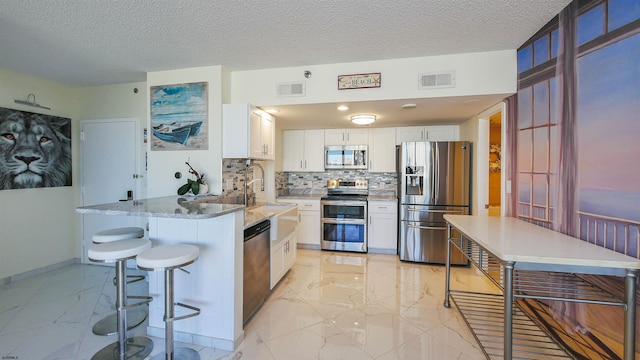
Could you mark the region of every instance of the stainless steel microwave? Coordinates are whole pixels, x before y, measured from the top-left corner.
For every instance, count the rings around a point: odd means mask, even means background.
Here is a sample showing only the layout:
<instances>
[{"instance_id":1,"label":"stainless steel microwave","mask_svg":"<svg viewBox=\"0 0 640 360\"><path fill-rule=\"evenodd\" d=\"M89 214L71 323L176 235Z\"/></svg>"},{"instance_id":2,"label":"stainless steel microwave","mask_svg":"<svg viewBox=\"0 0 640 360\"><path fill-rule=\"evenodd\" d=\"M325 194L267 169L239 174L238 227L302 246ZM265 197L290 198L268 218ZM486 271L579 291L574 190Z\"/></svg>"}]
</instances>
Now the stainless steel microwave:
<instances>
[{"instance_id":1,"label":"stainless steel microwave","mask_svg":"<svg viewBox=\"0 0 640 360\"><path fill-rule=\"evenodd\" d=\"M345 146L336 145L334 146L325 146L325 169L368 169L368 162L367 153L368 149L367 145L343 145Z\"/></svg>"}]
</instances>

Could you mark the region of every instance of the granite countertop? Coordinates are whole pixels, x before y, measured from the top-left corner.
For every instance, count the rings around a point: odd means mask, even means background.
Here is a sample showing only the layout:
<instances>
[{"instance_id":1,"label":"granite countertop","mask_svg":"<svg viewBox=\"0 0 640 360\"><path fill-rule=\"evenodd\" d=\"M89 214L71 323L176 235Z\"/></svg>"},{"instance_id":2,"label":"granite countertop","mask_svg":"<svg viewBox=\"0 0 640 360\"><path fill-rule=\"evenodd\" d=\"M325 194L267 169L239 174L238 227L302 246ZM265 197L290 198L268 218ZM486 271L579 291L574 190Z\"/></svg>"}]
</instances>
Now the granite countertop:
<instances>
[{"instance_id":1,"label":"granite countertop","mask_svg":"<svg viewBox=\"0 0 640 360\"><path fill-rule=\"evenodd\" d=\"M245 206L241 204L230 204L220 203L220 197L212 196L197 197L177 196L169 196L163 197L137 200L123 201L112 203L80 207L75 210L79 213L87 213L113 215L136 216L191 219L202 219L211 218L224 215L232 212L245 210Z\"/></svg>"}]
</instances>

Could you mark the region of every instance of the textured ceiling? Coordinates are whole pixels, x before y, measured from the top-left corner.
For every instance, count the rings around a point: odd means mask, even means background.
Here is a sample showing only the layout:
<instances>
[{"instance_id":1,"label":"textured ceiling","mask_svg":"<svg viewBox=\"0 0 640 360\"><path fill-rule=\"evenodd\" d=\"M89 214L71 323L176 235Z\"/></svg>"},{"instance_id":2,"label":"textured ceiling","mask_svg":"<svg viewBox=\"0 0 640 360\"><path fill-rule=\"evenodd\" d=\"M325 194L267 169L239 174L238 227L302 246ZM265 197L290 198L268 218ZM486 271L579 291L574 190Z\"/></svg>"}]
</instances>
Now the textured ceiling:
<instances>
[{"instance_id":1,"label":"textured ceiling","mask_svg":"<svg viewBox=\"0 0 640 360\"><path fill-rule=\"evenodd\" d=\"M558 13L571 0L325 0L245 0L241 1L187 0L182 1L164 0L149 1L137 0L0 0L0 68L22 73L68 85L87 86L145 81L147 72L211 65L221 65L231 70L244 70L313 65L513 49L517 48ZM482 110L500 100L486 97L473 106L463 107L468 111L455 113L438 112L440 119L466 119L471 111ZM418 108L412 113L402 112L409 122L434 118L421 115ZM286 111L280 116L287 125ZM451 105L451 101L445 100L439 105ZM289 108L294 114L301 109Z\"/></svg>"},{"instance_id":2,"label":"textured ceiling","mask_svg":"<svg viewBox=\"0 0 640 360\"><path fill-rule=\"evenodd\" d=\"M71 85L99 85L146 80L146 72L210 65L222 65L233 70L242 70L337 63L511 49L517 48L563 8L569 0L412 0L407 1L315 0L254 0L232 1L190 0L184 1L98 0L1 0L0 9L0 67Z\"/></svg>"}]
</instances>

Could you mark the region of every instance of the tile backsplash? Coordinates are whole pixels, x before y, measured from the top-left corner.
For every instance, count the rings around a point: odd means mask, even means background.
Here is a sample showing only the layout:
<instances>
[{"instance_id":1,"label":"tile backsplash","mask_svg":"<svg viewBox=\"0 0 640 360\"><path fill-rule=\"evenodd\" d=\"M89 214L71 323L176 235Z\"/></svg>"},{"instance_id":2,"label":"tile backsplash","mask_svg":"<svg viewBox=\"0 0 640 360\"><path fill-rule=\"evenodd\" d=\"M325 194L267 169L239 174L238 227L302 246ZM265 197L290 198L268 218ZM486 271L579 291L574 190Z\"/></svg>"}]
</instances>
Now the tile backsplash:
<instances>
[{"instance_id":1,"label":"tile backsplash","mask_svg":"<svg viewBox=\"0 0 640 360\"><path fill-rule=\"evenodd\" d=\"M370 173L366 171L356 170L329 170L323 173L308 173L276 172L276 189L278 193L295 192L321 193L326 192L326 184L328 179L341 179L346 180L365 179L369 180L369 188L370 192L381 191L396 191L397 187L397 173Z\"/></svg>"},{"instance_id":2,"label":"tile backsplash","mask_svg":"<svg viewBox=\"0 0 640 360\"><path fill-rule=\"evenodd\" d=\"M276 192L279 194L288 193L315 193L322 194L326 192L326 184L328 179L341 179L346 180L365 179L369 180L369 189L371 193L396 191L397 187L397 173L370 173L366 171L358 170L329 170L323 173L311 172L275 172L275 179ZM222 170L222 197L234 197L240 199L244 196L243 192L245 180L246 159L223 159ZM254 197L252 185L248 190L248 194L249 198ZM267 165L265 161L256 161L252 161L259 163L266 168ZM252 172L249 172L247 181L253 180Z\"/></svg>"}]
</instances>

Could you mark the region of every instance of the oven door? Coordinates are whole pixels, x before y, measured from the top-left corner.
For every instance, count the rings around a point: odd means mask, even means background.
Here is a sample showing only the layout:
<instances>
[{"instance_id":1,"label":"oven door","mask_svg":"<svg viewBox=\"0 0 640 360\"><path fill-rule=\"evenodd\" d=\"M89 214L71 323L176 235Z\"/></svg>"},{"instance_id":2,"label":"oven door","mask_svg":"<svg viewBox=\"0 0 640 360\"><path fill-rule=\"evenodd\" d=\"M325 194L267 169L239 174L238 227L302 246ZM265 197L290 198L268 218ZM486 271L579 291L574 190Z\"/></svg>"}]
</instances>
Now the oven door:
<instances>
[{"instance_id":1,"label":"oven door","mask_svg":"<svg viewBox=\"0 0 640 360\"><path fill-rule=\"evenodd\" d=\"M366 201L331 200L321 200L321 213L322 219L333 220L360 220L366 223L367 215L366 213L367 205Z\"/></svg>"},{"instance_id":2,"label":"oven door","mask_svg":"<svg viewBox=\"0 0 640 360\"><path fill-rule=\"evenodd\" d=\"M325 250L350 251L359 252L367 252L367 225L366 221L355 221L343 220L345 221L324 219L322 221L321 248Z\"/></svg>"}]
</instances>

